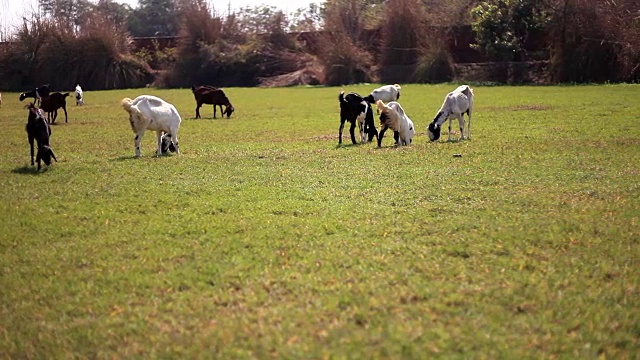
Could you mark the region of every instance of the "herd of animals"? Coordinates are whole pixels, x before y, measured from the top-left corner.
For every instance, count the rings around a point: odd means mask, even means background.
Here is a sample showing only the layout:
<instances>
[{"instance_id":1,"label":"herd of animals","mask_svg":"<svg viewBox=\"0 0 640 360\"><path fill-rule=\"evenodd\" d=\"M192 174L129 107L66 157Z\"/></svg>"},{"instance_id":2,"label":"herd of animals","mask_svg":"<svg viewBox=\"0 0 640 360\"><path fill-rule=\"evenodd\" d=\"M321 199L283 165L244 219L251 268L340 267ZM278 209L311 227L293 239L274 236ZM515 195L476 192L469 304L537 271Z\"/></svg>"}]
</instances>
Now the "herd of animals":
<instances>
[{"instance_id":1,"label":"herd of animals","mask_svg":"<svg viewBox=\"0 0 640 360\"><path fill-rule=\"evenodd\" d=\"M350 122L349 132L352 143L356 145L355 129L358 125L361 143L371 142L375 137L380 148L385 132L390 128L393 132L396 146L410 145L416 132L414 124L399 102L401 87L397 84L378 87L365 97L353 92L345 94L343 89L338 96L340 108L339 144L342 144L342 138L345 122ZM150 95L141 95L133 99L127 98L121 99L121 105L128 114L131 127L135 135L135 156L139 158L142 138L146 130L155 131L157 136L157 156L173 152L179 153L178 132L182 120L175 106L158 97ZM55 124L58 109L63 109L67 123L66 98L70 93L51 92L48 84L20 94L20 102L29 97L35 100L26 106L29 112L26 128L31 150L31 165L34 166L34 140L37 145L35 160L38 165L37 170L41 170L41 160L48 167L52 160L58 161L50 145L51 128L50 124ZM471 139L471 122L474 98L473 91L468 85L461 85L446 95L442 105L433 120L427 127L426 132L432 142L440 138L442 125L449 119L448 140L451 141L451 120L457 118L460 128L460 139ZM222 89L206 85L191 88L196 101L195 118L201 118L199 108L204 104L213 105L214 119L217 114L216 108L219 107L222 115L229 118L235 109ZM84 95L81 86L77 85L75 91L76 106L84 105ZM380 132L376 128L373 113L373 104L379 116ZM466 127L464 116L465 112L468 118ZM0 107L3 101L0 93Z\"/></svg>"}]
</instances>

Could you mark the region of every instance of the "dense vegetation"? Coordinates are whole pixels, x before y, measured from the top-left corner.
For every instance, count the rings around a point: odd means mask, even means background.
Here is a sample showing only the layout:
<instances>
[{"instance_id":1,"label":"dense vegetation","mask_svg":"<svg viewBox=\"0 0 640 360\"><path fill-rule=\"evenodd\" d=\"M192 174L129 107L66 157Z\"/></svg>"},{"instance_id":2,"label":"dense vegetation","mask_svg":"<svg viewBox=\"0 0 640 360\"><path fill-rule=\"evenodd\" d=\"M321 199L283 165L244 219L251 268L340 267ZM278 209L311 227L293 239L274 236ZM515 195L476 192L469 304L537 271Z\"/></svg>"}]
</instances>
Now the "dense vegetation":
<instances>
[{"instance_id":1,"label":"dense vegetation","mask_svg":"<svg viewBox=\"0 0 640 360\"><path fill-rule=\"evenodd\" d=\"M457 66L459 52L473 53L472 60L493 63L484 81L517 83L522 82L634 82L640 79L640 5L634 0L437 0L332 0L289 14L268 6L246 8L230 13L224 9L213 9L203 0L140 0L136 8L106 0L94 4L86 0L40 0L42 16L24 19L24 23L0 50L0 89L18 90L44 82L53 83L55 88L68 88L79 82L92 90L143 86L151 83L161 87L185 87L197 83L231 86L314 84L335 85L373 81L411 83L473 80L468 71ZM130 37L179 37L177 45L171 48L139 49L131 47ZM528 66L535 62L538 69L536 76L530 76ZM467 30L472 36L459 36Z\"/></svg>"},{"instance_id":2,"label":"dense vegetation","mask_svg":"<svg viewBox=\"0 0 640 360\"><path fill-rule=\"evenodd\" d=\"M0 116L4 144L0 155L0 190L3 206L0 217L0 359L81 358L112 359L347 359L635 359L640 345L640 142L638 85L477 87L472 141L428 143L424 129L453 85L405 84L401 101L419 130L412 146L393 149L390 135L379 149L374 144L337 146L339 87L226 88L236 110L231 119L213 120L211 106L201 110L204 120L193 120L195 103L189 89L134 89L85 93L85 107L69 106L69 123L54 126L51 142L59 161L41 174L31 167L25 130L26 112L15 93L5 94ZM151 132L143 137L142 158L134 159L134 136L118 100L144 93L155 94L175 104L184 119L179 136L182 154L154 158L155 138ZM378 85L358 85L345 88L365 94Z\"/></svg>"}]
</instances>

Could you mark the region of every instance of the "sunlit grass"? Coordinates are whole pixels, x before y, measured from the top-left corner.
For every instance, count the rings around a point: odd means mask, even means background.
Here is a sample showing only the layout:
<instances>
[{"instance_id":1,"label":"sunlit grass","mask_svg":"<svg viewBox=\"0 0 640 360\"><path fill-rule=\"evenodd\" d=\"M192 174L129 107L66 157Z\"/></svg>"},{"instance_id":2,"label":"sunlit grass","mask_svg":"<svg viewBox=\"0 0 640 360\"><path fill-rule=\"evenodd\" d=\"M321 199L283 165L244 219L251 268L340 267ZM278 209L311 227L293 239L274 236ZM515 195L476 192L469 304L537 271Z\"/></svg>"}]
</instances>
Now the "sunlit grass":
<instances>
[{"instance_id":1,"label":"sunlit grass","mask_svg":"<svg viewBox=\"0 0 640 360\"><path fill-rule=\"evenodd\" d=\"M69 106L69 123L54 126L51 143L59 162L38 174L30 165L25 129L26 113L16 94L4 93L0 117L5 145L0 153L0 187L5 208L0 214L0 358L134 357L277 358L633 358L638 351L640 334L639 287L640 144L638 86L475 87L476 101L472 141L429 143L424 131L453 85L403 85L402 104L419 130L412 146L394 149L390 135L380 149L373 144L337 146L339 88L225 89L236 109L231 119L213 119L211 106L200 109L204 119L194 120L195 102L189 89L167 90L139 89L85 93L86 107ZM146 93L157 95L176 105L183 117L179 138L182 154L156 158L154 133L144 135L141 158L134 159L133 134L118 100ZM358 85L345 88L367 94L375 85Z\"/></svg>"}]
</instances>

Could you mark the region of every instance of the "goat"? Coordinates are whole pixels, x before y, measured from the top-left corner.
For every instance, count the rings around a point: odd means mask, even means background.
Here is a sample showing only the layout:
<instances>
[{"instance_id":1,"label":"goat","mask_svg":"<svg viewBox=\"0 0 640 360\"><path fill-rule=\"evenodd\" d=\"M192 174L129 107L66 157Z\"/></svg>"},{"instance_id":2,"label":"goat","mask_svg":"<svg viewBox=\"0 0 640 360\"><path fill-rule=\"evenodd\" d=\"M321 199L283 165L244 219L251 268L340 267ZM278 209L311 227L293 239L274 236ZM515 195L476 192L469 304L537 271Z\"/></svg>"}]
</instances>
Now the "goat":
<instances>
[{"instance_id":1,"label":"goat","mask_svg":"<svg viewBox=\"0 0 640 360\"><path fill-rule=\"evenodd\" d=\"M51 129L48 122L45 118L42 110L35 107L33 103L32 103L27 106L29 113L26 129L30 145L31 161L31 165L34 166L34 139L37 143L37 149L36 161L38 165L38 172L41 168L41 161L43 161L46 166L50 166L52 157L57 163L57 160L53 151L50 146Z\"/></svg>"},{"instance_id":2,"label":"goat","mask_svg":"<svg viewBox=\"0 0 640 360\"><path fill-rule=\"evenodd\" d=\"M27 98L32 98L37 102L43 97L49 96L50 91L50 87L47 83L47 85L43 85L35 89L28 92L25 92L21 93L19 97L20 101L22 101Z\"/></svg>"},{"instance_id":3,"label":"goat","mask_svg":"<svg viewBox=\"0 0 640 360\"><path fill-rule=\"evenodd\" d=\"M66 97L70 95L67 91L67 93L54 92L46 96L41 98L41 103L40 108L46 112L50 123L54 124L57 117L57 110L61 108L64 110L65 116L65 123L69 122L68 121L66 106Z\"/></svg>"},{"instance_id":4,"label":"goat","mask_svg":"<svg viewBox=\"0 0 640 360\"><path fill-rule=\"evenodd\" d=\"M378 139L378 147L380 147L383 139L384 133L389 127L394 131L394 137L397 145L410 145L415 134L415 129L413 121L408 117L399 103L394 101L390 102L385 105L382 100L378 100L376 103L378 110L381 112L380 117L380 122L381 128Z\"/></svg>"},{"instance_id":5,"label":"goat","mask_svg":"<svg viewBox=\"0 0 640 360\"><path fill-rule=\"evenodd\" d=\"M378 134L373 117L373 112L371 107L358 93L350 93L345 96L343 90L339 93L340 114L339 145L342 144L342 137L345 121L352 123L349 130L351 138L353 144L356 144L355 135L354 130L357 122L359 129L361 142L365 143L372 140L374 137L378 140Z\"/></svg>"},{"instance_id":6,"label":"goat","mask_svg":"<svg viewBox=\"0 0 640 360\"><path fill-rule=\"evenodd\" d=\"M201 118L199 110L203 104L213 104L214 120L216 117L216 106L219 106L223 117L226 115L228 119L235 110L222 89L221 89L205 85L203 86L192 86L192 91L197 103L195 119ZM223 112L222 106L226 106Z\"/></svg>"},{"instance_id":7,"label":"goat","mask_svg":"<svg viewBox=\"0 0 640 360\"><path fill-rule=\"evenodd\" d=\"M175 148L175 152L180 153L178 142L178 132L181 122L181 118L175 106L157 97L149 95L141 95L133 99L127 98L121 99L121 104L125 110L129 113L129 119L132 130L136 134L135 139L135 156L140 158L141 154L140 149L141 140L146 130L156 131L157 137L157 156L161 156L170 146L167 145L163 152L163 136L168 136Z\"/></svg>"},{"instance_id":8,"label":"goat","mask_svg":"<svg viewBox=\"0 0 640 360\"><path fill-rule=\"evenodd\" d=\"M461 85L453 91L447 94L441 107L434 119L427 127L427 133L431 141L437 141L440 137L442 124L448 119L449 121L449 128L448 141L451 141L451 122L452 118L458 118L461 135L461 140L465 140L465 121L463 116L466 111L468 118L468 128L467 139L471 141L471 121L473 110L473 105L474 101L473 90L467 85Z\"/></svg>"},{"instance_id":9,"label":"goat","mask_svg":"<svg viewBox=\"0 0 640 360\"><path fill-rule=\"evenodd\" d=\"M392 85L385 85L375 89L371 93L371 94L365 97L364 100L371 104L375 104L378 100L382 100L384 102L398 101L400 97L400 92L401 86L397 84ZM377 108L377 112L379 115L379 111Z\"/></svg>"},{"instance_id":10,"label":"goat","mask_svg":"<svg viewBox=\"0 0 640 360\"><path fill-rule=\"evenodd\" d=\"M83 91L79 84L78 83L75 89L76 106L80 105L84 105L83 96Z\"/></svg>"}]
</instances>

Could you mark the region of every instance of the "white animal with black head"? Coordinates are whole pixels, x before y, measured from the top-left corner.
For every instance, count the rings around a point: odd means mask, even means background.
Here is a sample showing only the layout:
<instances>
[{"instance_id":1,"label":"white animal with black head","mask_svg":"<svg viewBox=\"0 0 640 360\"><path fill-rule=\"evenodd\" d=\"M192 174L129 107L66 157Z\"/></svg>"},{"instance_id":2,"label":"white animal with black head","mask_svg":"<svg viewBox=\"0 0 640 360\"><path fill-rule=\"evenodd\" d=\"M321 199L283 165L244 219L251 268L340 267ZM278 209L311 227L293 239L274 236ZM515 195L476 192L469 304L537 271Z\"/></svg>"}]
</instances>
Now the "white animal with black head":
<instances>
[{"instance_id":1,"label":"white animal with black head","mask_svg":"<svg viewBox=\"0 0 640 360\"><path fill-rule=\"evenodd\" d=\"M394 138L396 141L396 145L410 145L415 134L415 127L413 121L407 116L402 107L398 102L393 101L386 104L381 100L376 101L377 108L380 112L380 122L381 128L378 139L378 145L380 148L384 134L384 133L388 128L394 130Z\"/></svg>"},{"instance_id":2,"label":"white animal with black head","mask_svg":"<svg viewBox=\"0 0 640 360\"><path fill-rule=\"evenodd\" d=\"M76 106L77 105L84 105L83 96L83 91L80 85L78 83L75 89Z\"/></svg>"},{"instance_id":3,"label":"white animal with black head","mask_svg":"<svg viewBox=\"0 0 640 360\"><path fill-rule=\"evenodd\" d=\"M175 107L171 104L157 97L150 95L141 95L132 100L128 98L122 99L121 103L124 109L128 112L130 124L132 129L135 134L135 156L140 157L141 153L140 148L141 140L146 130L156 131L157 137L157 156L161 156L163 152L166 153L167 146L166 141L163 147L163 137L170 137L172 143L175 149L175 152L180 153L178 143L178 132L181 122L181 118Z\"/></svg>"},{"instance_id":4,"label":"white animal with black head","mask_svg":"<svg viewBox=\"0 0 640 360\"><path fill-rule=\"evenodd\" d=\"M427 127L427 134L432 142L440 139L441 127L445 121L449 119L449 126L448 141L451 141L451 120L454 118L458 119L461 133L461 140L467 139L471 141L471 122L473 110L474 98L473 90L467 85L461 85L453 91L447 94L441 107L434 119ZM464 113L468 114L468 122L467 131L465 134L465 126Z\"/></svg>"},{"instance_id":5,"label":"white animal with black head","mask_svg":"<svg viewBox=\"0 0 640 360\"><path fill-rule=\"evenodd\" d=\"M378 100L382 100L384 102L398 101L400 97L400 93L401 87L399 84L394 84L392 85L385 85L380 87L373 90L370 95L364 97L364 100L371 104L375 104Z\"/></svg>"}]
</instances>

